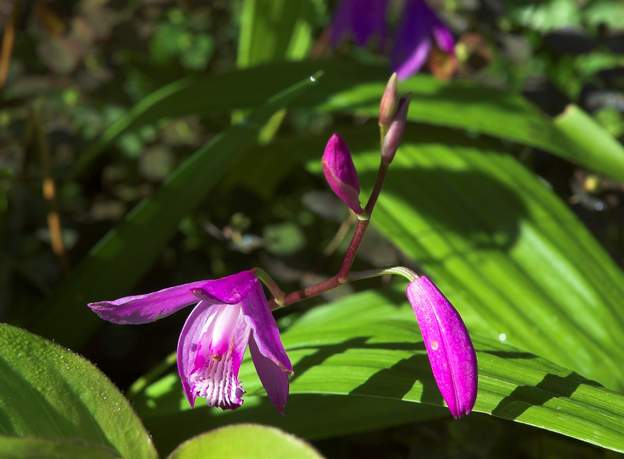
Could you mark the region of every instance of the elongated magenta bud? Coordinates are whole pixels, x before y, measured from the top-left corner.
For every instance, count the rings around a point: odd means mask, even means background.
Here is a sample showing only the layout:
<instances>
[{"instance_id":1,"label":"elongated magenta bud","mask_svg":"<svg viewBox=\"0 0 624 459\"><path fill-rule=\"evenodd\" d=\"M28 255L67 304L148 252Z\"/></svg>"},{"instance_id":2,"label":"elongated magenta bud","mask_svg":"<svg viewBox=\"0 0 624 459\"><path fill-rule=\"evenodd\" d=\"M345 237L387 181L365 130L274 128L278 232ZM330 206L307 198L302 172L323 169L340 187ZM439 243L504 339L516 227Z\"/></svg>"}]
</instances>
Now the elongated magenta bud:
<instances>
[{"instance_id":1,"label":"elongated magenta bud","mask_svg":"<svg viewBox=\"0 0 624 459\"><path fill-rule=\"evenodd\" d=\"M397 74L393 72L387 83L380 102L379 119L379 125L387 129L391 123L397 110L399 100L397 90Z\"/></svg>"},{"instance_id":2,"label":"elongated magenta bud","mask_svg":"<svg viewBox=\"0 0 624 459\"><path fill-rule=\"evenodd\" d=\"M360 185L355 167L348 146L338 134L334 133L329 139L325 148L322 159L323 172L327 182L333 191L341 200L345 204L357 214L364 212L359 202Z\"/></svg>"},{"instance_id":3,"label":"elongated magenta bud","mask_svg":"<svg viewBox=\"0 0 624 459\"><path fill-rule=\"evenodd\" d=\"M408 97L404 97L399 100L398 107L392 121L384 138L382 149L382 159L388 164L392 161L401 142L407 122L407 114L410 101Z\"/></svg>"},{"instance_id":4,"label":"elongated magenta bud","mask_svg":"<svg viewBox=\"0 0 624 459\"><path fill-rule=\"evenodd\" d=\"M458 418L471 412L476 400L478 379L477 362L475 352L467 330L459 314L435 285L426 276L422 276L409 283L406 293L420 328L434 377L438 387L453 417Z\"/></svg>"}]
</instances>

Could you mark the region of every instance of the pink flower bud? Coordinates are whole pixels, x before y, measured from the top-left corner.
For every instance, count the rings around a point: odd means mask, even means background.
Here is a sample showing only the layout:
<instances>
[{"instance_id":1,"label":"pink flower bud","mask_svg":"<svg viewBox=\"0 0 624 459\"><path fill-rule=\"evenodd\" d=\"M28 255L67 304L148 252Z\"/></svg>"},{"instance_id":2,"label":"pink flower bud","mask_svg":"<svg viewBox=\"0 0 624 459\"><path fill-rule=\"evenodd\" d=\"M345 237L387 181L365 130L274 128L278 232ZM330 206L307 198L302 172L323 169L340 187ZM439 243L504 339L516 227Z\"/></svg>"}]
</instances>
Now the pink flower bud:
<instances>
[{"instance_id":1,"label":"pink flower bud","mask_svg":"<svg viewBox=\"0 0 624 459\"><path fill-rule=\"evenodd\" d=\"M385 136L382 147L382 158L387 165L392 161L401 142L407 122L407 114L410 101L408 97L402 97L399 101L397 110Z\"/></svg>"},{"instance_id":2,"label":"pink flower bud","mask_svg":"<svg viewBox=\"0 0 624 459\"><path fill-rule=\"evenodd\" d=\"M323 154L322 160L323 172L327 182L333 191L341 200L345 204L356 213L359 214L363 212L359 202L360 185L355 167L348 146L338 134L334 133L328 141Z\"/></svg>"},{"instance_id":3,"label":"pink flower bud","mask_svg":"<svg viewBox=\"0 0 624 459\"><path fill-rule=\"evenodd\" d=\"M477 392L477 364L476 355L467 330L459 314L433 283L424 275L409 283L406 293L411 304L421 331L435 381L453 417L457 418L469 414L475 403Z\"/></svg>"},{"instance_id":4,"label":"pink flower bud","mask_svg":"<svg viewBox=\"0 0 624 459\"><path fill-rule=\"evenodd\" d=\"M379 121L379 125L388 129L393 119L398 105L397 82L397 74L393 73L389 79L386 86L380 102Z\"/></svg>"}]
</instances>

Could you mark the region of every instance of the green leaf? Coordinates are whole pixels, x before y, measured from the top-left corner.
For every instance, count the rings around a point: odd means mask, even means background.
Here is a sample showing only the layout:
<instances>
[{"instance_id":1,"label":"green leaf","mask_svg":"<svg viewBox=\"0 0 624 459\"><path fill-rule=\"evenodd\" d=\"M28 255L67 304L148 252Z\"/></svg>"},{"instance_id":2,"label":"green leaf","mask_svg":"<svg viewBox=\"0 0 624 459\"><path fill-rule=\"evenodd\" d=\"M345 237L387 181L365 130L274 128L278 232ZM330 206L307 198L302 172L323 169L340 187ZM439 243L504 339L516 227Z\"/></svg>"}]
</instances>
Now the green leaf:
<instances>
[{"instance_id":1,"label":"green leaf","mask_svg":"<svg viewBox=\"0 0 624 459\"><path fill-rule=\"evenodd\" d=\"M413 129L407 144L401 148L393 163L373 219L374 226L439 283L462 313L481 319L488 326L487 337L503 339L515 346L539 355L614 389L624 389L624 349L618 345L619 337L624 336L624 310L620 307L624 293L624 276L605 251L571 212L543 182L512 157L500 154L485 143L478 148L460 143L443 145L425 138L423 134ZM356 165L365 183L372 184L378 161L378 153L356 144L355 149L361 151Z\"/></svg>"},{"instance_id":2,"label":"green leaf","mask_svg":"<svg viewBox=\"0 0 624 459\"><path fill-rule=\"evenodd\" d=\"M555 118L555 125L576 145L580 146L579 151L591 152L590 155L597 158L601 157L606 158L616 157L622 154L622 145L613 137L590 116L576 105L572 104L566 108L564 112ZM605 162L603 167L608 167L608 162Z\"/></svg>"},{"instance_id":3,"label":"green leaf","mask_svg":"<svg viewBox=\"0 0 624 459\"><path fill-rule=\"evenodd\" d=\"M89 457L105 458L122 457L130 459L153 458L157 456L150 438L125 398L102 373L89 362L75 354L26 331L0 323L0 451L0 457L77 457L89 447L93 452ZM66 456L60 455L66 451Z\"/></svg>"},{"instance_id":4,"label":"green leaf","mask_svg":"<svg viewBox=\"0 0 624 459\"><path fill-rule=\"evenodd\" d=\"M37 438L17 438L0 436L0 456L4 459L83 459L88 457L90 459L118 459L121 457L116 454L110 449L80 441L54 439L56 440Z\"/></svg>"},{"instance_id":5,"label":"green leaf","mask_svg":"<svg viewBox=\"0 0 624 459\"><path fill-rule=\"evenodd\" d=\"M239 424L218 429L196 437L184 443L171 453L168 459L220 459L224 458L239 459L322 459L322 456L309 445L294 436L275 428L251 424Z\"/></svg>"},{"instance_id":6,"label":"green leaf","mask_svg":"<svg viewBox=\"0 0 624 459\"><path fill-rule=\"evenodd\" d=\"M378 104L389 72L384 66L366 65L334 60L274 63L199 79L189 78L172 83L156 91L138 104L106 130L101 139L82 155L72 174L76 176L88 168L99 155L106 151L111 142L126 131L165 117L173 117L197 113L227 112L257 106L282 87L291 84L320 69L325 71L323 83L297 100L297 106L317 108L324 111L348 112L373 117L377 116ZM429 124L440 125L481 133L543 149L568 160L616 179L624 180L624 150L620 147L599 153L585 143L578 144L549 117L542 113L518 94L464 82L441 82L425 75L417 75L401 84L401 91L411 91L413 98L409 115L411 120Z\"/></svg>"},{"instance_id":7,"label":"green leaf","mask_svg":"<svg viewBox=\"0 0 624 459\"><path fill-rule=\"evenodd\" d=\"M310 23L313 10L309 0L244 0L242 8L240 30L238 44L237 64L239 68L251 67L263 63L278 60L296 60L305 57L312 42L312 27ZM273 115L261 131L259 135L259 142L265 143L271 140L279 128L285 116L286 111L282 110ZM234 116L235 120L243 116L243 112L236 112Z\"/></svg>"},{"instance_id":8,"label":"green leaf","mask_svg":"<svg viewBox=\"0 0 624 459\"><path fill-rule=\"evenodd\" d=\"M282 338L294 367L294 375L291 381L291 394L326 394L334 397L341 396L353 401L351 405L338 405L336 411L328 404L319 404L316 408L309 406L309 416L331 423L333 416L337 416L353 430L357 429L361 416L370 402L386 400L393 406L400 400L407 404L420 403L441 407L442 401L432 376L425 350L411 309L393 291L363 292L327 306L314 309L283 334ZM475 411L556 432L616 451L624 451L624 397L545 360L489 339L473 336L479 363L479 390ZM150 385L134 403L157 439L163 434L170 441L194 433L185 429L202 429L227 420L228 416L237 416L238 421L244 420L246 411L250 412L255 422L274 423L275 416L257 416L253 398L235 413L224 413L204 407L192 409L184 401L177 375L171 374ZM250 359L246 359L240 377L250 397L264 393ZM291 406L287 405L284 423L289 430L302 422L301 417L289 418ZM395 421L391 412L387 411L378 420L378 426ZM184 425L184 430L171 429L172 425ZM399 412L404 421L408 419L405 412Z\"/></svg>"},{"instance_id":9,"label":"green leaf","mask_svg":"<svg viewBox=\"0 0 624 459\"><path fill-rule=\"evenodd\" d=\"M66 281L50 297L33 326L34 330L73 347L80 345L98 325L99 319L85 307L87 302L125 294L150 267L168 241L175 233L181 220L202 202L225 172L239 160L244 147L255 141L259 129L274 112L289 104L303 92L313 86L317 80L314 76L303 81L271 98L241 123L216 136L206 145L198 150L175 170L156 193L140 202L117 227L108 232L72 272Z\"/></svg>"},{"instance_id":10,"label":"green leaf","mask_svg":"<svg viewBox=\"0 0 624 459\"><path fill-rule=\"evenodd\" d=\"M311 22L313 10L309 0L244 0L242 8L237 63L239 67L244 68L279 59L300 59L306 55L312 42Z\"/></svg>"}]
</instances>

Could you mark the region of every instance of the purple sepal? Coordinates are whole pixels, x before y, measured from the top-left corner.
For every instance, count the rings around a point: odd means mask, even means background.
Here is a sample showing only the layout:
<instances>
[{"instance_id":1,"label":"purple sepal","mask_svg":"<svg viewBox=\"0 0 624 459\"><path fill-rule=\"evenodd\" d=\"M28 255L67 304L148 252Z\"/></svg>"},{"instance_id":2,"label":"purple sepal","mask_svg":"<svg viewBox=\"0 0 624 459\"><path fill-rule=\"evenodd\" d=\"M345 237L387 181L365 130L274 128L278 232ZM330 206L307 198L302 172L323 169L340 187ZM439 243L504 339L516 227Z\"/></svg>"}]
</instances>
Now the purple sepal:
<instances>
[{"instance_id":1,"label":"purple sepal","mask_svg":"<svg viewBox=\"0 0 624 459\"><path fill-rule=\"evenodd\" d=\"M432 36L440 50L450 54L454 52L454 40L450 30L427 4L425 0L406 0L405 8L402 17L403 17L395 37L391 58L393 67L398 76L399 80L403 80L418 72L426 61L432 46Z\"/></svg>"},{"instance_id":2,"label":"purple sepal","mask_svg":"<svg viewBox=\"0 0 624 459\"><path fill-rule=\"evenodd\" d=\"M338 6L330 27L330 43L334 48L338 46L342 40L353 34L357 46L365 46L371 38L378 37L381 44L385 43L387 37L386 20L386 13L389 0L342 0Z\"/></svg>"},{"instance_id":3,"label":"purple sepal","mask_svg":"<svg viewBox=\"0 0 624 459\"><path fill-rule=\"evenodd\" d=\"M279 412L283 414L288 399L289 387L289 375L292 371L286 371L281 367L275 364L273 360L267 357L260 351L253 334L249 342L250 353L259 377L265 389L270 400Z\"/></svg>"},{"instance_id":4,"label":"purple sepal","mask_svg":"<svg viewBox=\"0 0 624 459\"><path fill-rule=\"evenodd\" d=\"M434 377L440 391L453 417L458 418L471 412L476 400L478 375L476 355L467 330L459 314L433 283L426 276L421 276L409 284L407 288L407 296L411 304L421 331Z\"/></svg>"},{"instance_id":5,"label":"purple sepal","mask_svg":"<svg viewBox=\"0 0 624 459\"><path fill-rule=\"evenodd\" d=\"M358 214L364 212L359 202L360 184L354 164L348 146L338 134L334 133L327 142L322 159L323 172L327 182L332 190L341 200L346 205Z\"/></svg>"},{"instance_id":6,"label":"purple sepal","mask_svg":"<svg viewBox=\"0 0 624 459\"><path fill-rule=\"evenodd\" d=\"M210 297L216 302L232 304L239 302L241 297L245 294L255 276L252 271L246 271L214 280L204 280L183 284L146 294L129 296L110 301L102 301L90 303L86 305L101 318L110 322L118 324L142 324L152 322L172 314L187 306L194 304L206 297ZM198 294L204 291L204 297Z\"/></svg>"}]
</instances>

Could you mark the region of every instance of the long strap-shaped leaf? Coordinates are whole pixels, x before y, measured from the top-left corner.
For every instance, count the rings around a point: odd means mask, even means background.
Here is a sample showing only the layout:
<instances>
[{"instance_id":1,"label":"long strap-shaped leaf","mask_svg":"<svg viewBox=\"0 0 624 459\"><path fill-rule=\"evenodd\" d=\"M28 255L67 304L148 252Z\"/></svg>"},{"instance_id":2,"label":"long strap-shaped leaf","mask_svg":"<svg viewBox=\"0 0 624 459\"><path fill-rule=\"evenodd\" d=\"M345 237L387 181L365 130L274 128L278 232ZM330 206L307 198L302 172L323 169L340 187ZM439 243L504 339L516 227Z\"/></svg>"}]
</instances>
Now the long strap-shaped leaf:
<instances>
[{"instance_id":1,"label":"long strap-shaped leaf","mask_svg":"<svg viewBox=\"0 0 624 459\"><path fill-rule=\"evenodd\" d=\"M255 107L283 87L294 83L320 68L325 71L324 84L298 100L298 106L316 106L325 111L347 111L376 116L379 98L389 73L385 66L365 65L340 60L326 60L289 63L274 63L199 79L190 78L169 84L148 96L107 129L101 138L83 154L71 174L75 176L85 171L110 143L128 130L159 119L197 113L226 112L236 109ZM411 120L465 129L541 148L576 163L618 179L624 179L624 149L588 117L575 117L576 107L554 120L542 113L520 95L512 92L493 89L466 82L443 83L422 74L402 83L401 89L413 93L409 116ZM583 125L579 131L568 130L570 117L577 126ZM591 130L593 142L581 133L585 130ZM580 136L586 140L578 142Z\"/></svg>"},{"instance_id":2,"label":"long strap-shaped leaf","mask_svg":"<svg viewBox=\"0 0 624 459\"><path fill-rule=\"evenodd\" d=\"M299 82L269 99L243 122L218 135L188 158L167 180L155 194L139 203L116 228L108 232L82 261L44 306L33 328L40 333L70 346L79 346L97 325L99 320L84 306L90 301L122 295L137 282L158 256L162 248L177 230L179 222L203 200L226 171L239 160L244 148L255 141L259 130L272 114L288 105L317 82L318 74ZM203 93L196 93L195 98L199 99L210 96Z\"/></svg>"},{"instance_id":3,"label":"long strap-shaped leaf","mask_svg":"<svg viewBox=\"0 0 624 459\"><path fill-rule=\"evenodd\" d=\"M398 307L383 293L365 292L328 306L315 309L282 336L295 370L291 385L291 394L341 395L352 399L352 403L341 405L339 415L327 404L320 403L314 410L315 419L327 419L338 415L345 427L337 427L336 434L370 428L371 420L366 418L368 399L372 404L372 410L381 410L375 400L386 399L396 408L396 401L441 406L442 400L435 385L421 338L411 310L405 305ZM610 391L550 362L491 340L475 338L479 367L479 390L475 411L553 431L616 451L624 451L624 396ZM211 426L235 421L277 422L279 416L258 409L253 402L234 413L212 412L207 407L191 410L185 403L176 375L171 374L149 386L134 403L153 433L169 444ZM279 424L302 435L318 436L319 429L306 423L304 415L289 418L288 406L285 419ZM246 361L240 376L250 396L263 393L251 361ZM377 419L376 427L396 424L392 411L379 411L383 417ZM408 420L410 414L398 408L399 422ZM440 412L427 409L420 417L440 416ZM184 426L183 431L172 429L173 425ZM420 415L415 411L412 415L416 419Z\"/></svg>"}]
</instances>

